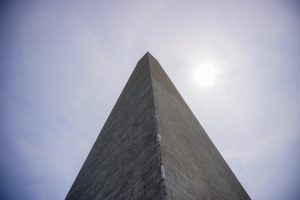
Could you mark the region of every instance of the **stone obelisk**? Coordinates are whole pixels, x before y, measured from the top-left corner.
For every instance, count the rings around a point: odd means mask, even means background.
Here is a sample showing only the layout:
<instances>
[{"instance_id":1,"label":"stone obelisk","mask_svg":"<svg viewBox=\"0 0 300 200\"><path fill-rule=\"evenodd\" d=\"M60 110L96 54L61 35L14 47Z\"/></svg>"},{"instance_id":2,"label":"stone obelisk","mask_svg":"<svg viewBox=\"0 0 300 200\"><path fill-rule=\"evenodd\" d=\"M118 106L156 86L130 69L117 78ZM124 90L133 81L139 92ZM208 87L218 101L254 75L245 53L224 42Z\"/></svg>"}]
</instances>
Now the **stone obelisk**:
<instances>
[{"instance_id":1,"label":"stone obelisk","mask_svg":"<svg viewBox=\"0 0 300 200\"><path fill-rule=\"evenodd\" d=\"M192 200L197 199L202 200L246 200L250 198L220 154L206 133L173 84L158 62L150 53L146 53L137 64L92 148L69 192L66 199L132 200Z\"/></svg>"}]
</instances>

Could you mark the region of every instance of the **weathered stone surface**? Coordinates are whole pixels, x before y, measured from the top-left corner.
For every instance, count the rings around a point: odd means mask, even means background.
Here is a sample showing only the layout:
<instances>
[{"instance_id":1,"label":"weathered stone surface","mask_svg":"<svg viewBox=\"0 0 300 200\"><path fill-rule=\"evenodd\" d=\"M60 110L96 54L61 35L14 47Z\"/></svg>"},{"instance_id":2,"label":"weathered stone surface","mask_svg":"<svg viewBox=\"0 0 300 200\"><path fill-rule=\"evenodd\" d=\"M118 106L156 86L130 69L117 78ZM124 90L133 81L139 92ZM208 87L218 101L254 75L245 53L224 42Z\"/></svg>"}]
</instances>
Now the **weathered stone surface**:
<instances>
[{"instance_id":1,"label":"weathered stone surface","mask_svg":"<svg viewBox=\"0 0 300 200\"><path fill-rule=\"evenodd\" d=\"M155 115L154 102L148 56L140 60L113 109L95 143L67 196L66 199L110 199L114 200L119 199L164 199L165 194L165 190L160 171L160 163L159 144L157 140L157 129Z\"/></svg>"},{"instance_id":2,"label":"weathered stone surface","mask_svg":"<svg viewBox=\"0 0 300 200\"><path fill-rule=\"evenodd\" d=\"M157 61L151 56L148 52L138 63L112 111L68 194L66 199L122 199L126 200L145 199L161 200L168 199L178 200L193 199L217 200L222 199L234 200L243 199L250 199L245 191L207 135L187 105Z\"/></svg>"},{"instance_id":3,"label":"weathered stone surface","mask_svg":"<svg viewBox=\"0 0 300 200\"><path fill-rule=\"evenodd\" d=\"M167 190L167 199L179 200L186 199L210 199L217 200L224 199L233 200L250 199L249 197L214 145L198 121L180 95L158 62L152 57L150 60L150 65L155 104L155 110L157 117L157 122L158 132L161 136L160 146L162 157L162 163L165 169L166 176L165 183Z\"/></svg>"}]
</instances>

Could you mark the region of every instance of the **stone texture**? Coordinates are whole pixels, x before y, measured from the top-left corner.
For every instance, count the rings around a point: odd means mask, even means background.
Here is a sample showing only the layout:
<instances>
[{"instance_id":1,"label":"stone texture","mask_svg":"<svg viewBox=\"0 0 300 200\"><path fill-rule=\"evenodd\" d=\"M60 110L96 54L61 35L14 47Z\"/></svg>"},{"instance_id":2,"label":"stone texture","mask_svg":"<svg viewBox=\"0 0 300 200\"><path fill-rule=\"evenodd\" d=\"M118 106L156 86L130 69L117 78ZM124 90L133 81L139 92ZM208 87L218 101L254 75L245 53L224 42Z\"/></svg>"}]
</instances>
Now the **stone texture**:
<instances>
[{"instance_id":1,"label":"stone texture","mask_svg":"<svg viewBox=\"0 0 300 200\"><path fill-rule=\"evenodd\" d=\"M160 163L159 144L157 140L157 129L155 116L154 101L148 58L147 56L140 60L113 109L96 141L67 196L66 199L110 199L114 200L119 199L164 199L165 193L165 189L160 171Z\"/></svg>"},{"instance_id":2,"label":"stone texture","mask_svg":"<svg viewBox=\"0 0 300 200\"><path fill-rule=\"evenodd\" d=\"M207 135L193 114L160 65L150 54L147 54L139 61L118 100L106 122L69 192L66 199L120 199L129 200L146 199L161 200L170 199L175 200L196 199L213 200L226 199L231 200L250 199L245 191Z\"/></svg>"},{"instance_id":3,"label":"stone texture","mask_svg":"<svg viewBox=\"0 0 300 200\"><path fill-rule=\"evenodd\" d=\"M155 110L157 117L158 134L161 135L160 147L162 156L162 163L164 167L166 175L165 184L167 191L167 199L177 200L190 199L199 199L215 200L226 199L231 200L250 199L248 195L243 188L210 139L192 112L182 98L158 62L152 56L150 60L150 65L155 104Z\"/></svg>"}]
</instances>

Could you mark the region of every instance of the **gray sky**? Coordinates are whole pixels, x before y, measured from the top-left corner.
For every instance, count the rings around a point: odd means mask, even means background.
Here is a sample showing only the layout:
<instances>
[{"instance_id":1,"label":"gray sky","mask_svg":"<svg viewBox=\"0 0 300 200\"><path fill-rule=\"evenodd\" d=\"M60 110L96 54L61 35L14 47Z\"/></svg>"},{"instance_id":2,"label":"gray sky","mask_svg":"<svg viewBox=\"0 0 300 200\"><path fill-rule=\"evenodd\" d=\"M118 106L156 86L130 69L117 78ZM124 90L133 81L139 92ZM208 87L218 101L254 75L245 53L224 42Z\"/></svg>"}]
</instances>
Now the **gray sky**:
<instances>
[{"instance_id":1,"label":"gray sky","mask_svg":"<svg viewBox=\"0 0 300 200\"><path fill-rule=\"evenodd\" d=\"M110 112L138 60L148 51L157 58L252 199L263 200L295 200L300 199L299 187L300 183L300 123L300 77L300 8L297 1L282 0L238 1L189 1L171 0L133 1L98 1L94 0L76 1L19 1L13 0L0 3L0 131L0 199L63 199L67 193ZM193 72L205 62L215 66L216 75L214 84L208 88L199 87L195 82Z\"/></svg>"}]
</instances>

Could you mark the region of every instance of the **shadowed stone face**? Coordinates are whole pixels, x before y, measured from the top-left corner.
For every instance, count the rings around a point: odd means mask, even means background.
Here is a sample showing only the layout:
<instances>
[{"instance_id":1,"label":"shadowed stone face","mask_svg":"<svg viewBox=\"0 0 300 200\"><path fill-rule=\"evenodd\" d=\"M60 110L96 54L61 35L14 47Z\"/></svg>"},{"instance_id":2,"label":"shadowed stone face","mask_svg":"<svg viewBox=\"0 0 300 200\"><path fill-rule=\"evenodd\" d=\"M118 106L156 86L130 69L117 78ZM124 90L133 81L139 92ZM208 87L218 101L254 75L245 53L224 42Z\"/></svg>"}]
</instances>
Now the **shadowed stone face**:
<instances>
[{"instance_id":1,"label":"shadowed stone face","mask_svg":"<svg viewBox=\"0 0 300 200\"><path fill-rule=\"evenodd\" d=\"M189 199L226 199L231 200L250 199L195 117L160 65L150 54L147 54L139 61L104 126L79 173L68 194L66 199L157 199L176 199L180 200Z\"/></svg>"}]
</instances>

